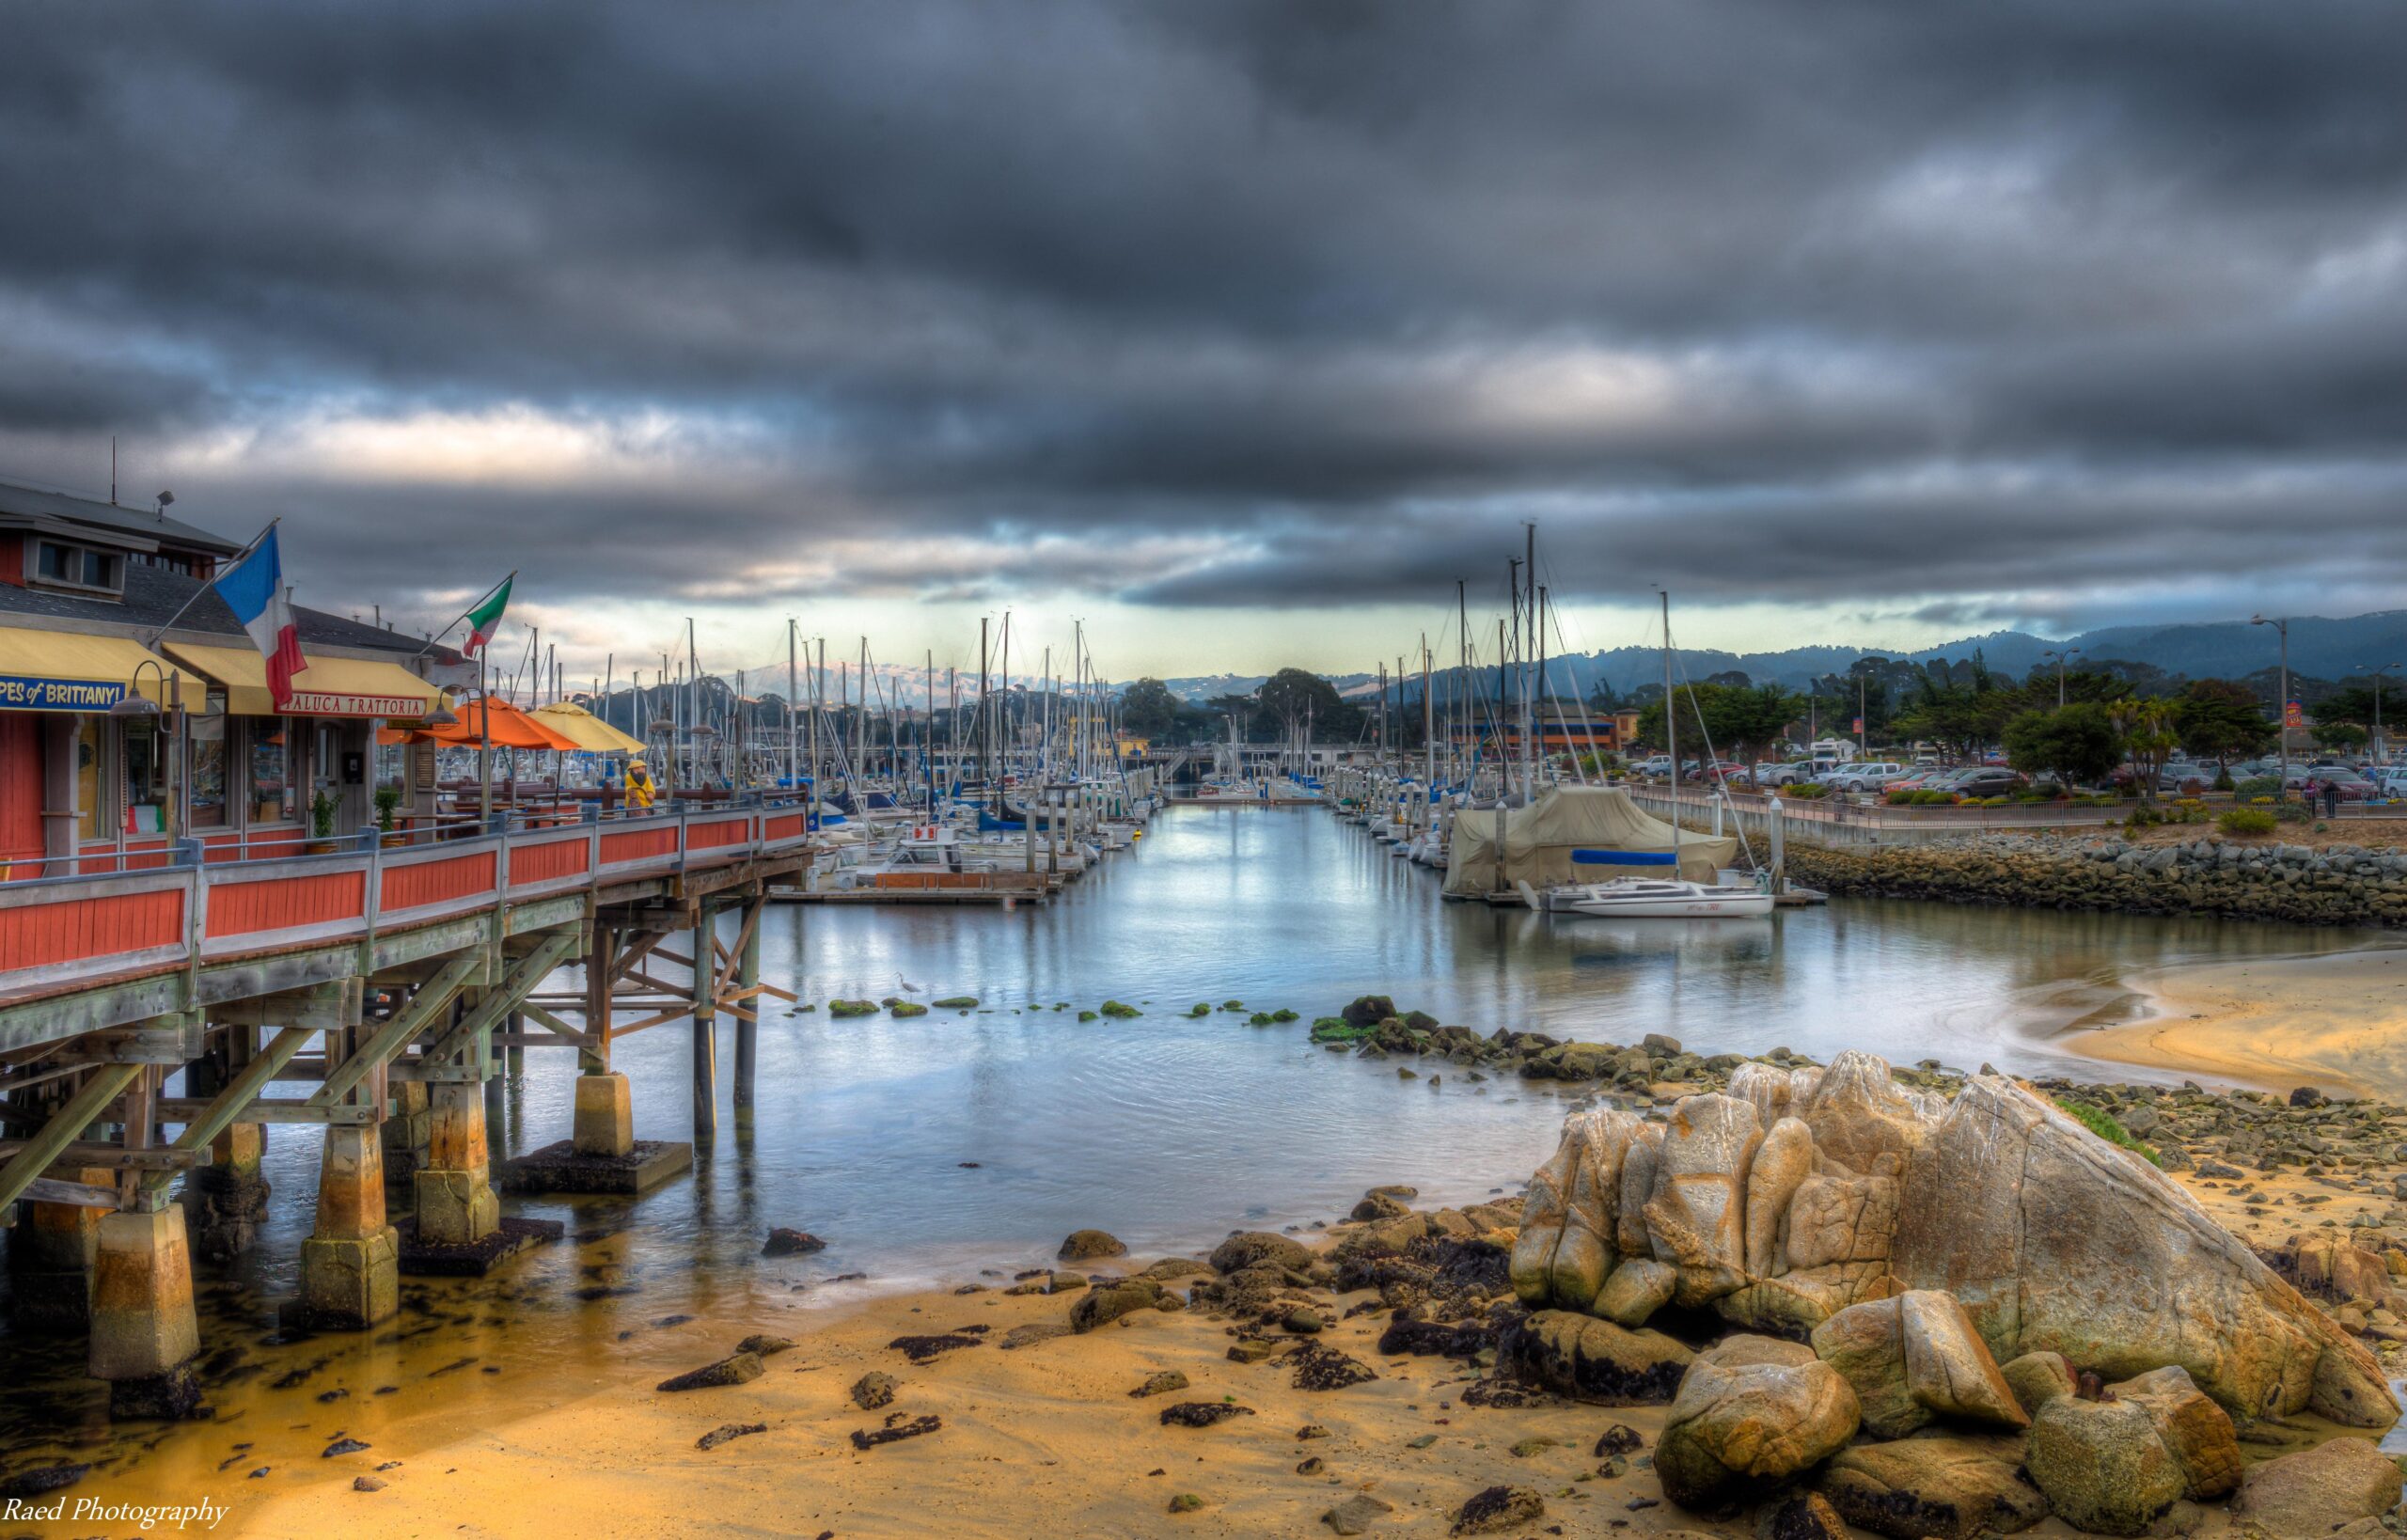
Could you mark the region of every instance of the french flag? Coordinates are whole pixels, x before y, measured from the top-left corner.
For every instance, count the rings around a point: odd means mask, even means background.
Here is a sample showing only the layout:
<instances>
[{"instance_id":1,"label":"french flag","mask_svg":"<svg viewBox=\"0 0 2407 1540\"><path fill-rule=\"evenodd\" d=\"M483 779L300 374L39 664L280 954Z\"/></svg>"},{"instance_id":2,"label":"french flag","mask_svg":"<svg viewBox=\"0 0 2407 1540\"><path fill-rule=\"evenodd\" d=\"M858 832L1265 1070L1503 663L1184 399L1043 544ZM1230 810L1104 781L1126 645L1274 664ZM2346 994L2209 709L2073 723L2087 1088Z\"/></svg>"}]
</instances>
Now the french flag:
<instances>
[{"instance_id":1,"label":"french flag","mask_svg":"<svg viewBox=\"0 0 2407 1540\"><path fill-rule=\"evenodd\" d=\"M213 585L264 657L267 681L274 702L282 709L291 698L293 676L308 668L300 649L294 619L284 591L276 530L272 525L249 554L220 576Z\"/></svg>"}]
</instances>

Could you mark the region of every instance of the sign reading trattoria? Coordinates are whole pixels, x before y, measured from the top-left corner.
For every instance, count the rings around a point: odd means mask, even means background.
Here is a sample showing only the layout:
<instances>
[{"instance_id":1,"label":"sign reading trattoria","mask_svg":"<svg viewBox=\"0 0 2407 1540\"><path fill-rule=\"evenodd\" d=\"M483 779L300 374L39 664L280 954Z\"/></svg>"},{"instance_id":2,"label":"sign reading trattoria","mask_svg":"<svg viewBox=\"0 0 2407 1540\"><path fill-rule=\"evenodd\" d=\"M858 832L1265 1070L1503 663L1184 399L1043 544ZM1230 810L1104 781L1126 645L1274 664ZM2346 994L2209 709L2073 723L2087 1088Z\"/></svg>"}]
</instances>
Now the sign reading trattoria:
<instances>
[{"instance_id":1,"label":"sign reading trattoria","mask_svg":"<svg viewBox=\"0 0 2407 1540\"><path fill-rule=\"evenodd\" d=\"M102 711L114 705L128 694L127 684L117 681L78 680L0 674L0 709L71 711Z\"/></svg>"},{"instance_id":2,"label":"sign reading trattoria","mask_svg":"<svg viewBox=\"0 0 2407 1540\"><path fill-rule=\"evenodd\" d=\"M283 709L286 714L399 718L415 718L425 714L428 704L422 697L370 695L311 691L295 688Z\"/></svg>"}]
</instances>

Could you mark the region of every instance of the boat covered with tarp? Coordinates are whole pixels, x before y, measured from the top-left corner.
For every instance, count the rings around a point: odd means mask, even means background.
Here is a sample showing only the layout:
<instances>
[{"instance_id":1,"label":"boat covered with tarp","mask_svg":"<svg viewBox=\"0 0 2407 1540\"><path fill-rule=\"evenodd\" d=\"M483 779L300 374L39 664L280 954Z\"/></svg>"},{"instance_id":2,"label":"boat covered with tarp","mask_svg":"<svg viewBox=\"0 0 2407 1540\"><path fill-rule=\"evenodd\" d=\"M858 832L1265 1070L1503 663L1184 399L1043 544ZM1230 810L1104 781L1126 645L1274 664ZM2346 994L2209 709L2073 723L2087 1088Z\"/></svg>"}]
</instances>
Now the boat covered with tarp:
<instances>
[{"instance_id":1,"label":"boat covered with tarp","mask_svg":"<svg viewBox=\"0 0 2407 1540\"><path fill-rule=\"evenodd\" d=\"M1710 883L1737 857L1738 840L1681 830L1638 808L1621 788L1576 786L1553 786L1528 807L1503 811L1503 850L1497 848L1498 809L1467 809L1456 814L1450 841L1444 890L1449 896L1472 897L1517 889L1523 882L1541 891L1564 885L1604 882L1643 869L1649 875L1669 875L1675 863L1679 878Z\"/></svg>"}]
</instances>

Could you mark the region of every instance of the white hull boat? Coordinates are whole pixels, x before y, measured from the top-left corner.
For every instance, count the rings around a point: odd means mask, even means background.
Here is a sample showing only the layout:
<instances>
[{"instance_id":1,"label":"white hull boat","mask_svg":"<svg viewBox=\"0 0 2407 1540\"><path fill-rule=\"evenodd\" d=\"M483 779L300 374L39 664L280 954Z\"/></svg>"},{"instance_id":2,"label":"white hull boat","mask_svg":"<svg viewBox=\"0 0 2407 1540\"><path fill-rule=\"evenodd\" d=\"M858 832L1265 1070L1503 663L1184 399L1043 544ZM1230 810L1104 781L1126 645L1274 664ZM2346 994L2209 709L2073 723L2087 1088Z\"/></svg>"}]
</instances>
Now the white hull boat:
<instances>
[{"instance_id":1,"label":"white hull boat","mask_svg":"<svg viewBox=\"0 0 2407 1540\"><path fill-rule=\"evenodd\" d=\"M1553 890L1545 908L1590 917L1653 919L1734 919L1769 917L1775 907L1771 892L1754 887L1713 885L1682 880L1633 877Z\"/></svg>"}]
</instances>

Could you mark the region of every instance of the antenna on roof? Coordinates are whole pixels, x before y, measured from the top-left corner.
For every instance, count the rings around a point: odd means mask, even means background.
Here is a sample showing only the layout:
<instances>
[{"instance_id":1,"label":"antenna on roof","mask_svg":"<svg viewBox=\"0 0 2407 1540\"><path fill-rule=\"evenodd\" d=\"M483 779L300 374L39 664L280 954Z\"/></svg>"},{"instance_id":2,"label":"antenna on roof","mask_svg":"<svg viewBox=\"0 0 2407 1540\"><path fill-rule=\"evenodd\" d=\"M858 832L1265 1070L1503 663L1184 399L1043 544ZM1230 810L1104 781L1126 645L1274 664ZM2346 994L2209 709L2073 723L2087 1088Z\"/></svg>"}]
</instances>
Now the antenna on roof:
<instances>
[{"instance_id":1,"label":"antenna on roof","mask_svg":"<svg viewBox=\"0 0 2407 1540\"><path fill-rule=\"evenodd\" d=\"M111 475L110 502L112 506L116 506L118 497L117 470L117 435L112 434L110 443Z\"/></svg>"}]
</instances>

